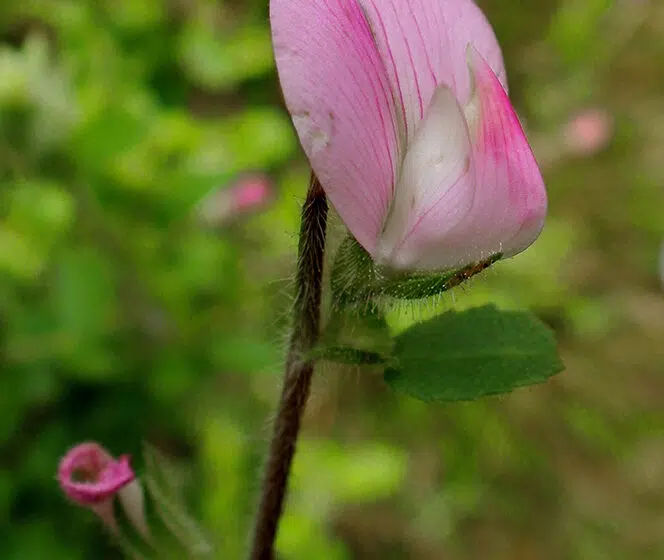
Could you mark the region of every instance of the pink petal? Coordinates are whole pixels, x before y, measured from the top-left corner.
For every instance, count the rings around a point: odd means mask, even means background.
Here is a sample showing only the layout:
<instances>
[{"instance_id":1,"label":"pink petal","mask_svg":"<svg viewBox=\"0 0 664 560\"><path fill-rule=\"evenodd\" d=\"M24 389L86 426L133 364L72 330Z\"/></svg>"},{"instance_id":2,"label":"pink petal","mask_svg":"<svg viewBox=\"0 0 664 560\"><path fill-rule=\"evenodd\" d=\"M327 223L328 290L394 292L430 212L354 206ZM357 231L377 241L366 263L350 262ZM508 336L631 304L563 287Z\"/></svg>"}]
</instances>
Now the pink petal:
<instances>
[{"instance_id":1,"label":"pink petal","mask_svg":"<svg viewBox=\"0 0 664 560\"><path fill-rule=\"evenodd\" d=\"M245 215L265 209L275 196L275 190L272 180L268 176L261 173L249 173L241 175L233 180L229 186L224 186L216 189L206 196L197 206L197 214L199 218L207 227L221 227L227 225L233 220Z\"/></svg>"},{"instance_id":2,"label":"pink petal","mask_svg":"<svg viewBox=\"0 0 664 560\"><path fill-rule=\"evenodd\" d=\"M475 196L471 209L441 241L444 252L439 265L446 267L456 267L480 260L500 252L507 258L525 249L537 238L542 228L547 209L547 200L545 186L536 161L516 114L502 85L485 60L471 47L468 56L475 87L473 97L465 109L471 135L475 173ZM441 214L441 220L454 221L458 216Z\"/></svg>"},{"instance_id":3,"label":"pink petal","mask_svg":"<svg viewBox=\"0 0 664 560\"><path fill-rule=\"evenodd\" d=\"M443 84L450 87L461 104L465 105L470 95L470 83L466 62L466 49L469 44L473 45L489 63L505 86L506 80L501 51L491 26L473 0L359 0L365 10L386 68L390 82L398 103L399 115L406 138L410 139L414 135L418 122L422 119L437 86Z\"/></svg>"},{"instance_id":4,"label":"pink petal","mask_svg":"<svg viewBox=\"0 0 664 560\"><path fill-rule=\"evenodd\" d=\"M82 443L71 449L61 460L58 471L58 479L61 487L69 498L81 505L91 505L110 498L123 487L131 482L135 478L128 456L121 456L117 461L102 447L95 443Z\"/></svg>"},{"instance_id":5,"label":"pink petal","mask_svg":"<svg viewBox=\"0 0 664 560\"><path fill-rule=\"evenodd\" d=\"M448 231L454 228L467 214L472 207L475 187L475 173L472 161L472 148L464 114L450 89L445 86L439 86L408 148L402 168L402 174L397 184L394 203L374 256L379 263L394 269L438 269L445 258L444 249L441 245Z\"/></svg>"},{"instance_id":6,"label":"pink petal","mask_svg":"<svg viewBox=\"0 0 664 560\"><path fill-rule=\"evenodd\" d=\"M267 177L260 175L243 176L231 189L232 206L234 211L238 213L248 211L261 206L267 202L272 195L272 186L271 181Z\"/></svg>"},{"instance_id":7,"label":"pink petal","mask_svg":"<svg viewBox=\"0 0 664 560\"><path fill-rule=\"evenodd\" d=\"M332 203L356 239L369 251L373 251L391 202L396 171L400 158L394 103L385 68L374 43L365 15L356 0L271 0L270 13L276 62L285 99L306 155Z\"/></svg>"}]
</instances>

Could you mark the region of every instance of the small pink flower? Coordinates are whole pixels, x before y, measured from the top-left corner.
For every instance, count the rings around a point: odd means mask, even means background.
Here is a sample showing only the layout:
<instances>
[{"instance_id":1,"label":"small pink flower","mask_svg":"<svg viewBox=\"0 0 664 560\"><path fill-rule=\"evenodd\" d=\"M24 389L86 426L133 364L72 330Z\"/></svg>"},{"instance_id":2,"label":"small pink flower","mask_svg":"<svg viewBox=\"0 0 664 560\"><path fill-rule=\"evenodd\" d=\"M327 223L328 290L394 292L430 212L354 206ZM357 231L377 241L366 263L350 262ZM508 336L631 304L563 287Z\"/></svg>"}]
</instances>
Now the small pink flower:
<instances>
[{"instance_id":1,"label":"small pink flower","mask_svg":"<svg viewBox=\"0 0 664 560\"><path fill-rule=\"evenodd\" d=\"M111 499L121 488L127 485L135 479L135 475L130 465L130 459L126 454L116 460L102 447L95 443L88 442L79 444L70 450L61 460L58 471L58 478L61 488L70 499L80 505L87 506Z\"/></svg>"},{"instance_id":2,"label":"small pink flower","mask_svg":"<svg viewBox=\"0 0 664 560\"><path fill-rule=\"evenodd\" d=\"M613 132L613 122L611 117L607 112L600 109L589 109L578 114L568 122L564 129L563 134L566 148L571 153L582 156L588 156L598 152L606 147L609 142Z\"/></svg>"},{"instance_id":3,"label":"small pink flower","mask_svg":"<svg viewBox=\"0 0 664 560\"><path fill-rule=\"evenodd\" d=\"M261 174L254 173L240 176L229 186L217 190L204 199L199 207L199 215L206 224L214 226L224 225L238 216L259 210L265 207L273 197L274 189L272 182L269 177Z\"/></svg>"},{"instance_id":4,"label":"small pink flower","mask_svg":"<svg viewBox=\"0 0 664 560\"><path fill-rule=\"evenodd\" d=\"M269 181L266 177L257 175L252 175L241 178L230 190L233 207L236 212L245 212L260 207L268 201L272 195L271 185Z\"/></svg>"},{"instance_id":5,"label":"small pink flower","mask_svg":"<svg viewBox=\"0 0 664 560\"><path fill-rule=\"evenodd\" d=\"M328 197L353 235L378 263L397 269L428 270L458 268L499 252L508 257L527 248L540 235L547 209L546 191L537 163L509 99L502 54L490 24L472 0L270 0L270 12L275 56L285 100L304 150Z\"/></svg>"},{"instance_id":6,"label":"small pink flower","mask_svg":"<svg viewBox=\"0 0 664 560\"><path fill-rule=\"evenodd\" d=\"M116 460L102 446L92 442L80 444L69 450L61 460L58 471L58 480L63 491L73 502L90 509L114 532L119 532L114 510L114 501L117 494L128 518L134 526L144 537L149 538L149 532L145 518L143 503L143 491L130 465L129 456L125 455Z\"/></svg>"}]
</instances>

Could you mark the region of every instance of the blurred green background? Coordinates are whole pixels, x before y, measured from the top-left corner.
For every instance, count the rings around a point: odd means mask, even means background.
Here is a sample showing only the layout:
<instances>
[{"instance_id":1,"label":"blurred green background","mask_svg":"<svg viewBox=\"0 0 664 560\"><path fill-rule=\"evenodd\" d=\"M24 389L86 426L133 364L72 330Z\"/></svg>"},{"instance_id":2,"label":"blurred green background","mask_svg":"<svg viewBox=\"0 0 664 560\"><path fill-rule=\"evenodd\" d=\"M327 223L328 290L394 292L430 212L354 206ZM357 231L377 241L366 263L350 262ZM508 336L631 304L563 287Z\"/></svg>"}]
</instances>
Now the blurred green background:
<instances>
[{"instance_id":1,"label":"blurred green background","mask_svg":"<svg viewBox=\"0 0 664 560\"><path fill-rule=\"evenodd\" d=\"M54 479L58 461L67 448L82 440L97 440L116 454L131 452L140 472L142 441L150 441L177 464L192 511L216 539L220 558L242 558L258 486L257 477L279 388L294 264L299 209L309 172L281 103L272 60L266 1L158 0L1 0L0 11L0 557L4 560L118 558L94 515L64 500ZM504 307L530 308L555 329L568 370L544 385L477 402L433 407L390 392L378 373L321 366L309 406L278 546L285 559L664 559L664 297L658 259L664 228L664 3L659 0L485 0L481 2L504 48L513 99L541 162L550 193L550 217L541 239L527 252L494 268L435 305L393 311L395 325L447 308L493 301ZM196 219L197 202L246 170L264 170L275 180L275 196L268 209L210 229Z\"/></svg>"}]
</instances>

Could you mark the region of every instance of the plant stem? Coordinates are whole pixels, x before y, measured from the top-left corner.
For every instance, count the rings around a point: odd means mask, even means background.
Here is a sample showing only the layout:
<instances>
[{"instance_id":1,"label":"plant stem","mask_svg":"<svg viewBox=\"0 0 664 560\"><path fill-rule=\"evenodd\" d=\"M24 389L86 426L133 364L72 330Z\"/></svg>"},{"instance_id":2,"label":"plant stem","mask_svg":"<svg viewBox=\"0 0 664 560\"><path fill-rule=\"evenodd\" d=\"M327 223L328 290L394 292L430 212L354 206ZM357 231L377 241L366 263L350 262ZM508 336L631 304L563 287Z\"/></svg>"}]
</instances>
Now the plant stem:
<instances>
[{"instance_id":1,"label":"plant stem","mask_svg":"<svg viewBox=\"0 0 664 560\"><path fill-rule=\"evenodd\" d=\"M282 513L289 475L305 405L309 395L315 360L307 358L317 341L319 330L323 268L328 205L325 194L316 176L312 174L307 197L303 207L299 241L293 328L287 353L283 385L267 459L253 536L250 560L272 560L274 556L273 550L279 519Z\"/></svg>"}]
</instances>

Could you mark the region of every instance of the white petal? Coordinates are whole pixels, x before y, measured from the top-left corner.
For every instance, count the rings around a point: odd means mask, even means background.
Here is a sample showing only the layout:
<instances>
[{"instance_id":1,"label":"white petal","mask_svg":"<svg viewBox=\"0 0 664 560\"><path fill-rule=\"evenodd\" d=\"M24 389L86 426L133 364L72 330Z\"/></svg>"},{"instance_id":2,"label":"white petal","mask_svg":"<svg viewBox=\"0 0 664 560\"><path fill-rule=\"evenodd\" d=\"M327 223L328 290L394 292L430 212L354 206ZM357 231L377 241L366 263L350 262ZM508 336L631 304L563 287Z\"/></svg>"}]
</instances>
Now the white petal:
<instances>
[{"instance_id":1,"label":"white petal","mask_svg":"<svg viewBox=\"0 0 664 560\"><path fill-rule=\"evenodd\" d=\"M379 263L397 269L437 268L446 260L439 250L441 239L463 219L471 208L474 194L474 169L472 159L472 148L464 115L451 89L439 85L407 151L397 185L393 204L378 245L375 257Z\"/></svg>"}]
</instances>

